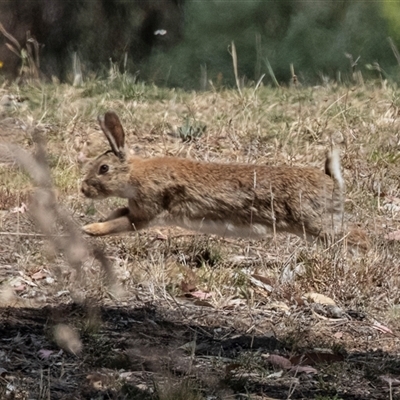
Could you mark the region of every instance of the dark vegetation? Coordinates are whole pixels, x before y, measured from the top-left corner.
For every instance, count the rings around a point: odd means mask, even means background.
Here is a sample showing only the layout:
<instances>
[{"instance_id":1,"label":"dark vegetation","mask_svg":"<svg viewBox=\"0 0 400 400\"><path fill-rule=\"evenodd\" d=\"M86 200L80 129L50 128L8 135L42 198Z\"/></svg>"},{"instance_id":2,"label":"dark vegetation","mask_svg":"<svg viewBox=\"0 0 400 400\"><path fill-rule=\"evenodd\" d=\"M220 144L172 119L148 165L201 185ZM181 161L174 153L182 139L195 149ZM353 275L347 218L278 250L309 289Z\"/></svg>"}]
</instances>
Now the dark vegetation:
<instances>
[{"instance_id":1,"label":"dark vegetation","mask_svg":"<svg viewBox=\"0 0 400 400\"><path fill-rule=\"evenodd\" d=\"M287 84L294 78L302 84L321 84L330 80L342 83L359 83L366 78L398 80L400 58L396 47L399 42L397 19L400 15L400 7L388 1L329 0L316 2L288 0L211 1L181 0L140 1L112 0L5 0L0 3L0 21L21 46L29 47L27 35L38 42L40 57L40 69L47 78L55 76L62 80L73 81L73 59L78 55L86 80L92 72L104 76L111 66L134 77L160 85L197 89L217 88L236 85L232 57L232 41L236 47L240 85L256 82L262 77L264 83L275 85ZM11 42L0 34L0 60L3 72L9 76L18 76L21 63L21 54L16 54L4 45Z\"/></svg>"},{"instance_id":2,"label":"dark vegetation","mask_svg":"<svg viewBox=\"0 0 400 400\"><path fill-rule=\"evenodd\" d=\"M72 70L74 53L79 57L86 73L93 71L101 72L110 68L110 61L119 67L134 71L138 69L141 61L150 55L152 51L166 49L177 43L182 38L183 11L181 7L181 0L161 0L157 1L145 0L135 0L131 1L119 0L5 0L0 2L0 21L8 33L18 41L20 45L29 47L29 37L34 38L39 47L39 56L40 68L46 77L56 76L62 80L68 79L68 73ZM19 73L22 55L11 51L5 44L12 42L2 34L0 40L0 60L3 64L2 69L6 75L16 77Z\"/></svg>"}]
</instances>

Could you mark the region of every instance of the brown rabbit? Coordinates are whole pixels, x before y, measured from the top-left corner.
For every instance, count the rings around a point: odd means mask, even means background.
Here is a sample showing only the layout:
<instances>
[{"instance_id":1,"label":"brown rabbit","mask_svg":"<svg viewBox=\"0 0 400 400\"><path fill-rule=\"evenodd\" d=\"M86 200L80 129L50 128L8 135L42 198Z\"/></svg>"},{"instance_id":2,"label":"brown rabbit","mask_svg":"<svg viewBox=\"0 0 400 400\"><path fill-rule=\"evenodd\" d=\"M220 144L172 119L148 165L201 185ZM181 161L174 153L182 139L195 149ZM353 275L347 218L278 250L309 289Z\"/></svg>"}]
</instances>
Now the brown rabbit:
<instances>
[{"instance_id":1,"label":"brown rabbit","mask_svg":"<svg viewBox=\"0 0 400 400\"><path fill-rule=\"evenodd\" d=\"M112 196L128 199L128 206L115 210L105 221L86 225L83 229L88 235L99 236L143 229L157 225L172 225L202 232L228 236L239 236L249 238L260 238L271 232L287 231L311 240L318 238L325 240L330 239L341 230L343 211L343 201L344 183L341 175L339 154L336 150L326 158L325 173L315 168L212 163L172 157L161 157L145 159L138 157L127 157L124 147L125 135L118 116L113 112L108 112L98 120L112 148L92 161L82 185L82 191L85 196L94 199L100 199Z\"/></svg>"}]
</instances>

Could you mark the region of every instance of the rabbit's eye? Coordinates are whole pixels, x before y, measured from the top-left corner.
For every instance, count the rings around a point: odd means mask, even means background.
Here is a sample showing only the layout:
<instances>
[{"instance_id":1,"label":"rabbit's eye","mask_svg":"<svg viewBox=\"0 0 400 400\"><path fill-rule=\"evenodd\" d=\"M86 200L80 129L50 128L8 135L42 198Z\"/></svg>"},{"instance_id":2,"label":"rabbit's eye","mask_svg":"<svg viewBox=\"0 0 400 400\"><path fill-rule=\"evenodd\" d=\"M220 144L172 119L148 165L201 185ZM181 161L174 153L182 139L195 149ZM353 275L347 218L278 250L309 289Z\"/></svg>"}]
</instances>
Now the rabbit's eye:
<instances>
[{"instance_id":1,"label":"rabbit's eye","mask_svg":"<svg viewBox=\"0 0 400 400\"><path fill-rule=\"evenodd\" d=\"M108 172L109 170L109 166L105 164L104 164L102 165L101 165L99 170L99 174L104 174Z\"/></svg>"}]
</instances>

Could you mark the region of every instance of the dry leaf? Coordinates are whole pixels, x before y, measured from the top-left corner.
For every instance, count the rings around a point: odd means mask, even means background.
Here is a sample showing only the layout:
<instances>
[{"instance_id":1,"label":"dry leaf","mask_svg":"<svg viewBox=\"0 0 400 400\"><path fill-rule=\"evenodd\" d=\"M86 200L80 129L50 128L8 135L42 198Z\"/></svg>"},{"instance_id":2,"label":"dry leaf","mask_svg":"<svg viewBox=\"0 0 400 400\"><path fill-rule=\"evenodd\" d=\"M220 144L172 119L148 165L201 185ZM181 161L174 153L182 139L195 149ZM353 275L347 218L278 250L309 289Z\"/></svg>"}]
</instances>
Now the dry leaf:
<instances>
[{"instance_id":1,"label":"dry leaf","mask_svg":"<svg viewBox=\"0 0 400 400\"><path fill-rule=\"evenodd\" d=\"M3 306L4 306L11 303L15 300L15 295L13 289L9 286L2 286L4 287L0 288L0 305Z\"/></svg>"},{"instance_id":2,"label":"dry leaf","mask_svg":"<svg viewBox=\"0 0 400 400\"><path fill-rule=\"evenodd\" d=\"M242 365L238 363L230 363L225 366L225 370L226 374L230 374L233 371L239 369Z\"/></svg>"},{"instance_id":3,"label":"dry leaf","mask_svg":"<svg viewBox=\"0 0 400 400\"><path fill-rule=\"evenodd\" d=\"M229 298L225 300L224 299L220 307L223 309L228 310L234 309L245 304L246 303L244 299L237 298L233 299L229 299Z\"/></svg>"},{"instance_id":4,"label":"dry leaf","mask_svg":"<svg viewBox=\"0 0 400 400\"><path fill-rule=\"evenodd\" d=\"M282 377L283 373L283 370L281 370L279 371L268 375L265 377L269 379L272 378L278 378Z\"/></svg>"},{"instance_id":5,"label":"dry leaf","mask_svg":"<svg viewBox=\"0 0 400 400\"><path fill-rule=\"evenodd\" d=\"M282 356L273 354L274 355L270 355L267 360L273 365L283 369L291 369L293 366L290 360Z\"/></svg>"},{"instance_id":6,"label":"dry leaf","mask_svg":"<svg viewBox=\"0 0 400 400\"><path fill-rule=\"evenodd\" d=\"M206 301L202 300L196 300L192 303L196 305L196 306L209 307L213 308L213 305L210 303Z\"/></svg>"},{"instance_id":7,"label":"dry leaf","mask_svg":"<svg viewBox=\"0 0 400 400\"><path fill-rule=\"evenodd\" d=\"M335 318L338 319L343 317L344 311L340 308L341 307L328 305L326 308L327 316L331 318Z\"/></svg>"},{"instance_id":8,"label":"dry leaf","mask_svg":"<svg viewBox=\"0 0 400 400\"><path fill-rule=\"evenodd\" d=\"M55 341L59 347L75 355L79 354L82 348L82 343L77 332L69 326L64 324L57 324L54 329L54 337Z\"/></svg>"},{"instance_id":9,"label":"dry leaf","mask_svg":"<svg viewBox=\"0 0 400 400\"><path fill-rule=\"evenodd\" d=\"M126 379L131 378L134 373L132 372L134 371L121 371L123 372L119 372L119 377L123 379Z\"/></svg>"},{"instance_id":10,"label":"dry leaf","mask_svg":"<svg viewBox=\"0 0 400 400\"><path fill-rule=\"evenodd\" d=\"M155 239L157 240L164 241L168 240L168 236L163 233L159 230L156 230L155 233L156 233L156 237Z\"/></svg>"},{"instance_id":11,"label":"dry leaf","mask_svg":"<svg viewBox=\"0 0 400 400\"><path fill-rule=\"evenodd\" d=\"M298 295L295 295L290 299L299 306L303 306L305 305L305 301Z\"/></svg>"},{"instance_id":12,"label":"dry leaf","mask_svg":"<svg viewBox=\"0 0 400 400\"><path fill-rule=\"evenodd\" d=\"M398 241L400 240L400 230L395 231L389 233L383 237L387 240L391 240Z\"/></svg>"},{"instance_id":13,"label":"dry leaf","mask_svg":"<svg viewBox=\"0 0 400 400\"><path fill-rule=\"evenodd\" d=\"M315 374L319 372L311 366L306 366L298 365L291 368L290 371L296 373L303 373L301 372L308 374Z\"/></svg>"},{"instance_id":14,"label":"dry leaf","mask_svg":"<svg viewBox=\"0 0 400 400\"><path fill-rule=\"evenodd\" d=\"M31 278L34 280L40 280L46 278L46 276L41 270L31 275Z\"/></svg>"},{"instance_id":15,"label":"dry leaf","mask_svg":"<svg viewBox=\"0 0 400 400\"><path fill-rule=\"evenodd\" d=\"M251 256L233 255L235 256L231 256L228 260L228 262L233 264L235 265L254 264L260 258L256 256Z\"/></svg>"},{"instance_id":16,"label":"dry leaf","mask_svg":"<svg viewBox=\"0 0 400 400\"><path fill-rule=\"evenodd\" d=\"M287 312L290 310L289 306L285 303L280 301L274 301L276 302L272 302L268 304L267 305L268 309L279 310L286 312Z\"/></svg>"},{"instance_id":17,"label":"dry leaf","mask_svg":"<svg viewBox=\"0 0 400 400\"><path fill-rule=\"evenodd\" d=\"M11 213L19 213L23 214L27 211L27 207L25 203L21 203L21 206L20 207L16 207L11 210Z\"/></svg>"},{"instance_id":18,"label":"dry leaf","mask_svg":"<svg viewBox=\"0 0 400 400\"><path fill-rule=\"evenodd\" d=\"M21 285L15 286L14 289L13 287L14 291L19 292L25 291L27 288L27 286L23 284L19 284Z\"/></svg>"},{"instance_id":19,"label":"dry leaf","mask_svg":"<svg viewBox=\"0 0 400 400\"><path fill-rule=\"evenodd\" d=\"M267 291L268 292L272 292L273 289L271 285L265 283L257 278L254 278L254 275L249 275L249 279L251 283ZM258 277L259 277L259 275L255 275Z\"/></svg>"},{"instance_id":20,"label":"dry leaf","mask_svg":"<svg viewBox=\"0 0 400 400\"><path fill-rule=\"evenodd\" d=\"M194 297L198 298L202 300L204 300L208 298L212 297L213 293L208 293L198 290L199 291L190 292L190 295Z\"/></svg>"},{"instance_id":21,"label":"dry leaf","mask_svg":"<svg viewBox=\"0 0 400 400\"><path fill-rule=\"evenodd\" d=\"M252 274L251 276L256 279L267 285L268 285L272 286L274 283L272 279L268 277L263 276L258 274Z\"/></svg>"},{"instance_id":22,"label":"dry leaf","mask_svg":"<svg viewBox=\"0 0 400 400\"><path fill-rule=\"evenodd\" d=\"M394 335L393 331L389 328L379 323L378 321L374 320L372 327L375 329L384 333L388 333L389 334Z\"/></svg>"},{"instance_id":23,"label":"dry leaf","mask_svg":"<svg viewBox=\"0 0 400 400\"><path fill-rule=\"evenodd\" d=\"M298 263L293 269L293 265L289 264L282 270L280 280L281 283L290 283L294 281L298 276L300 276L304 275L305 271L305 267L303 263Z\"/></svg>"},{"instance_id":24,"label":"dry leaf","mask_svg":"<svg viewBox=\"0 0 400 400\"><path fill-rule=\"evenodd\" d=\"M181 349L189 353L193 353L196 350L198 342L194 340L186 343L179 347L179 349Z\"/></svg>"},{"instance_id":25,"label":"dry leaf","mask_svg":"<svg viewBox=\"0 0 400 400\"><path fill-rule=\"evenodd\" d=\"M343 335L343 332L336 332L333 336L338 339L342 339Z\"/></svg>"},{"instance_id":26,"label":"dry leaf","mask_svg":"<svg viewBox=\"0 0 400 400\"><path fill-rule=\"evenodd\" d=\"M196 291L197 287L192 283L187 281L182 281L180 285L181 290L186 293Z\"/></svg>"},{"instance_id":27,"label":"dry leaf","mask_svg":"<svg viewBox=\"0 0 400 400\"><path fill-rule=\"evenodd\" d=\"M336 304L332 298L331 300L331 298L321 294L313 292L311 292L306 294L305 293L305 298L306 298L313 301L312 302L325 305L329 305L336 306Z\"/></svg>"},{"instance_id":28,"label":"dry leaf","mask_svg":"<svg viewBox=\"0 0 400 400\"><path fill-rule=\"evenodd\" d=\"M54 352L55 351L51 350L42 349L38 351L38 354L40 358L44 359L48 359Z\"/></svg>"},{"instance_id":29,"label":"dry leaf","mask_svg":"<svg viewBox=\"0 0 400 400\"><path fill-rule=\"evenodd\" d=\"M331 352L324 352L312 352L301 355L290 357L290 361L295 365L314 365L320 363L329 363L336 362L344 360L344 356L340 354L336 354Z\"/></svg>"},{"instance_id":30,"label":"dry leaf","mask_svg":"<svg viewBox=\"0 0 400 400\"><path fill-rule=\"evenodd\" d=\"M380 376L379 378L385 382L387 382L390 386L394 386L395 387L400 386L400 379L393 378L388 376Z\"/></svg>"},{"instance_id":31,"label":"dry leaf","mask_svg":"<svg viewBox=\"0 0 400 400\"><path fill-rule=\"evenodd\" d=\"M384 200L384 204L382 208L387 212L392 213L390 214L396 213L400 211L400 199L393 196L386 196Z\"/></svg>"},{"instance_id":32,"label":"dry leaf","mask_svg":"<svg viewBox=\"0 0 400 400\"><path fill-rule=\"evenodd\" d=\"M103 389L107 380L107 377L105 377L99 374L95 373L90 375L89 375L85 378L88 380L89 380L94 389L99 390Z\"/></svg>"},{"instance_id":33,"label":"dry leaf","mask_svg":"<svg viewBox=\"0 0 400 400\"><path fill-rule=\"evenodd\" d=\"M385 201L386 203L390 203L397 204L400 208L400 198L398 198L394 196L385 196Z\"/></svg>"}]
</instances>

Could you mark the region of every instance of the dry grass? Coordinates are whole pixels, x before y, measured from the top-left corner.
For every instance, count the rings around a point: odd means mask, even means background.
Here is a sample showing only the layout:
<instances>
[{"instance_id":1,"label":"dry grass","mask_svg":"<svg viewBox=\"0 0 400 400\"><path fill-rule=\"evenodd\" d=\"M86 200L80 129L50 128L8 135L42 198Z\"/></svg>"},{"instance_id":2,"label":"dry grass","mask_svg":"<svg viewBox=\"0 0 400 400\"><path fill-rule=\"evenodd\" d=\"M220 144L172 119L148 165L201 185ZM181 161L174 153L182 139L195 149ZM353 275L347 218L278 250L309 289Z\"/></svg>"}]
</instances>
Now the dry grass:
<instances>
[{"instance_id":1,"label":"dry grass","mask_svg":"<svg viewBox=\"0 0 400 400\"><path fill-rule=\"evenodd\" d=\"M386 240L384 236L398 230L400 206L399 160L399 97L396 89L382 83L349 88L337 86L306 88L242 88L241 95L236 91L189 93L136 84L124 76L108 82L89 82L80 88L61 85L4 86L0 90L0 141L16 145L31 154L41 150L32 133L40 131L46 142L46 160L53 183L55 197L50 206L62 211L50 221L38 222L38 214L47 213L29 200L37 189L29 177L30 167L20 170L12 162L22 165L22 156L5 158L0 166L0 259L2 288L13 287L13 294L0 297L3 307L10 306L28 308L76 302L91 310L82 317L83 346L96 342L105 325L98 307L133 308L151 304L169 324L186 324L191 339L195 324L203 339L217 336L224 341L235 333L263 337L271 333L292 353L320 347L344 349L348 352L381 350L394 356L399 351L400 303L399 242ZM117 111L126 129L128 144L132 151L147 156L163 154L197 159L272 164L311 165L322 168L326 149L336 146L341 148L344 174L347 186L346 217L368 233L372 245L366 254L350 254L343 243L328 249L308 245L298 238L282 235L259 241L226 239L201 235L176 229L157 229L132 235L104 238L80 238L79 227L103 216L122 200L114 199L92 203L80 196L79 185L83 156L94 156L107 147L96 123L97 114L109 109ZM204 370L221 370L234 361L206 360L207 369L200 368L201 360L175 353L172 358L197 365L179 373L197 379L194 390L185 380L179 397L175 380L178 372L166 382L154 380L153 390L135 383L141 395L160 399L205 398L207 383L212 377L215 398L244 395L237 398L256 398L270 368L250 351L248 360L244 350L235 361L247 374L229 375L228 383L216 383L212 373L207 377ZM194 127L207 125L200 138L184 142L179 136L179 126L188 129L188 120ZM100 264L117 276L123 290L110 290ZM336 303L335 310L311 300L309 293L327 296ZM287 381L295 393L305 383L292 377ZM168 366L161 365L152 369L166 378ZM335 393L345 393L330 386L325 398L335 398ZM160 363L174 363L163 354L157 358ZM129 362L121 368L129 370L134 356L128 354ZM40 270L47 279L31 278ZM37 235L37 227L41 225L46 237ZM344 375L348 372L335 369L331 374ZM74 253L74 249L95 249L87 252ZM207 298L199 299L196 292L207 293ZM23 202L29 211L17 211ZM103 248L107 259L94 250ZM141 354L141 366L149 361ZM243 385L243 379L254 382L249 386ZM373 327L376 319L384 328ZM400 369L386 369L396 375ZM28 283L23 290L16 284ZM112 387L108 380L102 387ZM61 239L68 234L72 241ZM126 347L136 349L135 342ZM388 326L393 333L383 332ZM111 370L121 369L111 364ZM171 333L174 343L179 340Z\"/></svg>"}]
</instances>

